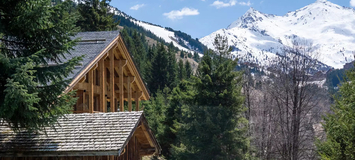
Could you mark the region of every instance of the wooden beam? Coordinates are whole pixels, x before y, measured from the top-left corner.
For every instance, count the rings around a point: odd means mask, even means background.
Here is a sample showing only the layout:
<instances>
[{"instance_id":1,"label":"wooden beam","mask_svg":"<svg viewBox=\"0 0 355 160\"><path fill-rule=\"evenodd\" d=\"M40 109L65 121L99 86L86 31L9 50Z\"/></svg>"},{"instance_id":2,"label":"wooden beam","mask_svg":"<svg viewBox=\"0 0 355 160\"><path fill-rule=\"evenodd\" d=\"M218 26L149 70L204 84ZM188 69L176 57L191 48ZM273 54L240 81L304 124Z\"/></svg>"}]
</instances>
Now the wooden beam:
<instances>
[{"instance_id":1,"label":"wooden beam","mask_svg":"<svg viewBox=\"0 0 355 160\"><path fill-rule=\"evenodd\" d=\"M82 111L85 111L87 103L86 105L86 91L87 90L83 91L82 95L83 93L83 98L82 101L83 99L82 106Z\"/></svg>"},{"instance_id":2,"label":"wooden beam","mask_svg":"<svg viewBox=\"0 0 355 160\"><path fill-rule=\"evenodd\" d=\"M127 65L131 67L127 69L129 69L131 74L136 76L137 80L137 85L139 89L139 90L143 91L143 94L142 99L147 100L151 97L150 96L146 87L145 86L143 81L142 80L138 71L134 66L135 66L132 59L129 55L129 53L126 47L122 38L123 37L119 37L118 42L118 50L124 55L125 59L127 59L129 64Z\"/></svg>"},{"instance_id":3,"label":"wooden beam","mask_svg":"<svg viewBox=\"0 0 355 160\"><path fill-rule=\"evenodd\" d=\"M91 86L90 83L77 83L76 87L74 87L74 89L81 90L89 91ZM93 85L94 90L94 94L100 94L100 87L96 85Z\"/></svg>"},{"instance_id":4,"label":"wooden beam","mask_svg":"<svg viewBox=\"0 0 355 160\"><path fill-rule=\"evenodd\" d=\"M86 75L78 82L81 83L85 82L86 78L87 78Z\"/></svg>"},{"instance_id":5,"label":"wooden beam","mask_svg":"<svg viewBox=\"0 0 355 160\"><path fill-rule=\"evenodd\" d=\"M115 83L114 78L114 67L115 63L114 58L114 54L111 49L110 53L110 58L109 63L110 61L110 71L109 69L110 73L110 78L109 82L110 86L110 100L111 98L110 104L110 108L111 112L114 112L115 98L115 94L114 81Z\"/></svg>"},{"instance_id":6,"label":"wooden beam","mask_svg":"<svg viewBox=\"0 0 355 160\"><path fill-rule=\"evenodd\" d=\"M139 111L139 106L141 96L142 98L143 92L141 91L135 91L135 111Z\"/></svg>"},{"instance_id":7,"label":"wooden beam","mask_svg":"<svg viewBox=\"0 0 355 160\"><path fill-rule=\"evenodd\" d=\"M135 77L128 76L127 79L127 86L128 98L127 96L128 100L128 111L131 112L132 110L132 95L131 91L132 93L131 83L133 83L135 79ZM133 79L132 81L130 80Z\"/></svg>"},{"instance_id":8,"label":"wooden beam","mask_svg":"<svg viewBox=\"0 0 355 160\"><path fill-rule=\"evenodd\" d=\"M106 83L105 85L106 80L105 69L106 71L104 64L105 66L104 61L104 59L102 59L99 63L99 68L100 84L100 109L101 107L100 111L105 112L107 112L106 93Z\"/></svg>"},{"instance_id":9,"label":"wooden beam","mask_svg":"<svg viewBox=\"0 0 355 160\"><path fill-rule=\"evenodd\" d=\"M89 86L88 88L89 100L89 113L93 113L94 109L94 75L93 77L94 73L93 74L94 70L90 70L89 73L89 84L88 82Z\"/></svg>"},{"instance_id":10,"label":"wooden beam","mask_svg":"<svg viewBox=\"0 0 355 160\"><path fill-rule=\"evenodd\" d=\"M148 141L151 147L155 147L149 134L145 126L143 125L145 124L140 124L142 125L142 129L144 133L144 134L146 137L146 138Z\"/></svg>"},{"instance_id":11,"label":"wooden beam","mask_svg":"<svg viewBox=\"0 0 355 160\"><path fill-rule=\"evenodd\" d=\"M124 76L123 78L123 67L127 64L127 60L120 60L119 63L119 92L120 90L119 96L120 106L120 110L121 112L124 111L124 95L123 80Z\"/></svg>"},{"instance_id":12,"label":"wooden beam","mask_svg":"<svg viewBox=\"0 0 355 160\"><path fill-rule=\"evenodd\" d=\"M136 81L134 80L136 80L134 76L129 79L131 80L128 80L128 77L123 77L123 83L132 83ZM115 80L115 84L118 84L119 83L119 79L116 78Z\"/></svg>"}]
</instances>

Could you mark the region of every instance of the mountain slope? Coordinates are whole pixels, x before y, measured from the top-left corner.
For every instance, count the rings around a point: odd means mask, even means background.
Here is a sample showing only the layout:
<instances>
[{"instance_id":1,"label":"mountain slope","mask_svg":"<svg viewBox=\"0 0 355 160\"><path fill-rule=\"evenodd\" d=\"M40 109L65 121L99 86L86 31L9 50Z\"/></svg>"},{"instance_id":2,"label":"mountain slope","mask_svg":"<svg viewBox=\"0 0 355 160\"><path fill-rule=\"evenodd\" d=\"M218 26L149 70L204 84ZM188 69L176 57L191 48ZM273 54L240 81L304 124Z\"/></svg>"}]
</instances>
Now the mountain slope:
<instances>
[{"instance_id":1,"label":"mountain slope","mask_svg":"<svg viewBox=\"0 0 355 160\"><path fill-rule=\"evenodd\" d=\"M183 51L190 52L197 52L202 53L204 49L208 48L201 43L201 42L196 39L194 39L189 35L180 31L176 31L171 28L165 28L158 25L153 24L146 22L140 21L122 12L117 9L115 9L114 13L116 16L114 17L121 21L119 25L132 27L139 30L140 29L144 29L145 34L147 34L147 36L156 40L160 39L166 42L167 43L173 43L174 46Z\"/></svg>"},{"instance_id":2,"label":"mountain slope","mask_svg":"<svg viewBox=\"0 0 355 160\"><path fill-rule=\"evenodd\" d=\"M229 40L229 45L233 45L234 49L233 54L237 56L243 61L252 62L262 66L267 65L269 58L277 56L276 53L280 53L283 46L291 46L293 40L305 40L313 44L315 52L319 53L319 61L329 66L336 68L342 68L345 63L354 60L352 51L355 50L355 10L350 8L343 7L324 0L319 0L314 3L295 11L290 12L283 16L279 16L262 13L252 8L247 11L244 15L224 29L219 30L199 40L208 47L213 48L213 40L216 34L226 35Z\"/></svg>"}]
</instances>

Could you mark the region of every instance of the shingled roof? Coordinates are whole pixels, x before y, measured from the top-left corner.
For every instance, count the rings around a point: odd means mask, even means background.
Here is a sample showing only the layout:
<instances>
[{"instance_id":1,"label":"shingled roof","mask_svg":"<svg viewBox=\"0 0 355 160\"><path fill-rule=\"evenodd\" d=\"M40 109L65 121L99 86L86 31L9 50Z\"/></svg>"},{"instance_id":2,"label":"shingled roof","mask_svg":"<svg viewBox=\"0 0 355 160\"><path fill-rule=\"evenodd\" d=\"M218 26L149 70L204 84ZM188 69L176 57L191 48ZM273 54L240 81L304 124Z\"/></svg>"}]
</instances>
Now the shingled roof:
<instances>
[{"instance_id":1,"label":"shingled roof","mask_svg":"<svg viewBox=\"0 0 355 160\"><path fill-rule=\"evenodd\" d=\"M65 59L70 59L74 57L81 56L85 55L84 56L82 63L82 65L78 66L74 69L72 74L71 74L66 78L74 78L84 69L90 64L90 62L94 60L100 53L104 51L104 49L108 47L113 40L119 36L119 31L101 31L99 32L80 32L72 39L80 38L81 41L77 43L77 45L70 51L71 55L66 55Z\"/></svg>"},{"instance_id":2,"label":"shingled roof","mask_svg":"<svg viewBox=\"0 0 355 160\"><path fill-rule=\"evenodd\" d=\"M91 113L75 114L68 114L63 117L58 119L58 123L53 128L49 127L46 128L46 133L34 133L22 132L16 133L3 123L0 124L0 156L14 156L47 155L68 156L78 152L82 155L103 155L107 154L116 155L120 155L120 154L138 126L146 121L142 111L136 112L123 112L101 113L89 114Z\"/></svg>"}]
</instances>

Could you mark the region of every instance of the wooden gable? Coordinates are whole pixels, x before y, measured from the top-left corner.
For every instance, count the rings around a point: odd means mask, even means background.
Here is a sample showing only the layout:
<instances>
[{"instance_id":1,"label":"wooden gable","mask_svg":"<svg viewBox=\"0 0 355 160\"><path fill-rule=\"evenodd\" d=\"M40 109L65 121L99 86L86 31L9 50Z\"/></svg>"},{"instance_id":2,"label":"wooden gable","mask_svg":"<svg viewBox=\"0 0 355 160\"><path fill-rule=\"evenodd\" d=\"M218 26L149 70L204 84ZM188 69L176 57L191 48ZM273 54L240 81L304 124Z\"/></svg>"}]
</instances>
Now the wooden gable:
<instances>
[{"instance_id":1,"label":"wooden gable","mask_svg":"<svg viewBox=\"0 0 355 160\"><path fill-rule=\"evenodd\" d=\"M121 36L118 35L99 53L89 61L86 65L73 79L71 83L66 90L66 92L73 90L77 91L78 102L74 108L74 113L81 113L85 112L89 113L100 112L108 112L108 107L111 112L120 111L124 111L124 101L128 102L128 111L133 111L132 102L135 103L134 111L139 111L139 100L147 100L150 98L149 93L127 49ZM83 38L81 42L87 43L92 41L93 43L101 39L96 39L92 40Z\"/></svg>"}]
</instances>

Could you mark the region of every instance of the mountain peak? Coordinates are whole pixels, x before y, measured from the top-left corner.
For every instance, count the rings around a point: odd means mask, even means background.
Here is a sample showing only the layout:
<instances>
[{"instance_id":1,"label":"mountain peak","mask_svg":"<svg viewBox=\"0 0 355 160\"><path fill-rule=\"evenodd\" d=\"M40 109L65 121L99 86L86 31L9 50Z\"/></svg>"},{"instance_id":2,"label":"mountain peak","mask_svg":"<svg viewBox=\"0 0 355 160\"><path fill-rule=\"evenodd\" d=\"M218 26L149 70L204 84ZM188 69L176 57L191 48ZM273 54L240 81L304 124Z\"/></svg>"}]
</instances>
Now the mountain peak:
<instances>
[{"instance_id":1,"label":"mountain peak","mask_svg":"<svg viewBox=\"0 0 355 160\"><path fill-rule=\"evenodd\" d=\"M253 13L258 11L256 10L252 7L250 7L248 11L247 10L246 14L249 13Z\"/></svg>"},{"instance_id":2,"label":"mountain peak","mask_svg":"<svg viewBox=\"0 0 355 160\"><path fill-rule=\"evenodd\" d=\"M236 27L241 27L246 28L248 25L258 21L262 21L263 18L261 17L265 16L264 14L257 10L256 11L253 7L249 7L251 8L241 17L239 19L228 26L227 29L230 29ZM244 26L241 26L242 25Z\"/></svg>"},{"instance_id":3,"label":"mountain peak","mask_svg":"<svg viewBox=\"0 0 355 160\"><path fill-rule=\"evenodd\" d=\"M285 15L280 16L262 13L251 7L245 14L229 25L227 29L223 29L215 32L210 35L200 39L206 46L213 48L213 39L216 33L227 36L230 43L233 44L234 49L233 54L246 57L246 61L255 63L261 65L268 65L268 58L278 56L278 53L282 52L282 48L286 45L292 47L293 40L307 41L313 44L315 49L321 54L319 59L322 63L335 68L342 68L344 64L353 60L353 46L355 34L355 10L351 8L343 7L326 0L314 0L314 3L308 5L295 11L291 11Z\"/></svg>"}]
</instances>

